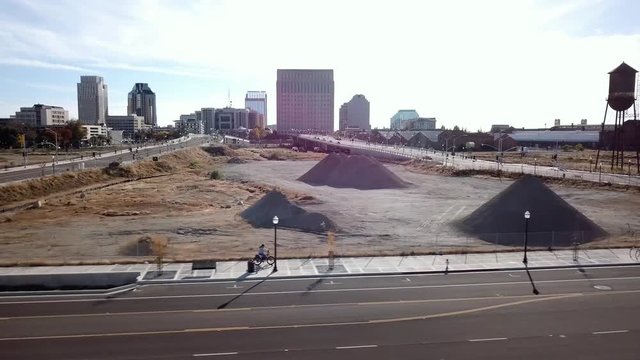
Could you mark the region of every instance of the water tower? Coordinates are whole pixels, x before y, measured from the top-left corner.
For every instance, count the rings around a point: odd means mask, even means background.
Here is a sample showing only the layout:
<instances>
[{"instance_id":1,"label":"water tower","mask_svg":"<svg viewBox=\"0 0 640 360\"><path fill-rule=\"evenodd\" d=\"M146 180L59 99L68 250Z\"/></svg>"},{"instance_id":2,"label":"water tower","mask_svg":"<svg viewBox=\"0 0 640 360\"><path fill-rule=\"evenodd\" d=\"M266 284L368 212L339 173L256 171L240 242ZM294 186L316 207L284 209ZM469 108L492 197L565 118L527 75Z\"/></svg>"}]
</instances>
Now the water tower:
<instances>
[{"instance_id":1,"label":"water tower","mask_svg":"<svg viewBox=\"0 0 640 360\"><path fill-rule=\"evenodd\" d=\"M609 92L607 100L607 105L602 126L601 143L608 109L610 106L615 112L614 131L612 145L612 157L611 168L618 167L620 168L624 166L624 145L622 127L627 110L633 106L633 120L637 119L635 103L636 97L635 98L636 75L638 71L623 62L623 63L609 73ZM596 165L598 162L600 147L599 147L596 159Z\"/></svg>"}]
</instances>

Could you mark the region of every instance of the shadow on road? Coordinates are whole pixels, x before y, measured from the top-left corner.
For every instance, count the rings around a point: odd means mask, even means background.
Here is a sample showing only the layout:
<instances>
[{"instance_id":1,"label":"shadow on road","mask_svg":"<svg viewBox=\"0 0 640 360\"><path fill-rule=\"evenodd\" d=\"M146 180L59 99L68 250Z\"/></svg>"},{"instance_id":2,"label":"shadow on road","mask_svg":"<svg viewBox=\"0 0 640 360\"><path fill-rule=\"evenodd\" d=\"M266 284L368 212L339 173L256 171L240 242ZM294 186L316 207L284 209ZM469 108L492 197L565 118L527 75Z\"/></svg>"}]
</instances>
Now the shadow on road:
<instances>
[{"instance_id":1,"label":"shadow on road","mask_svg":"<svg viewBox=\"0 0 640 360\"><path fill-rule=\"evenodd\" d=\"M536 287L533 279L528 268L528 266L529 265L525 264L525 269L529 279L532 286L532 290L533 294L538 295L539 293L538 289Z\"/></svg>"},{"instance_id":2,"label":"shadow on road","mask_svg":"<svg viewBox=\"0 0 640 360\"><path fill-rule=\"evenodd\" d=\"M228 301L218 306L217 309L224 309L243 295L249 292L267 280L267 278L272 274L271 272L268 276L267 274L266 278L258 282L253 285L234 297ZM248 276L248 272L237 279L242 280Z\"/></svg>"}]
</instances>

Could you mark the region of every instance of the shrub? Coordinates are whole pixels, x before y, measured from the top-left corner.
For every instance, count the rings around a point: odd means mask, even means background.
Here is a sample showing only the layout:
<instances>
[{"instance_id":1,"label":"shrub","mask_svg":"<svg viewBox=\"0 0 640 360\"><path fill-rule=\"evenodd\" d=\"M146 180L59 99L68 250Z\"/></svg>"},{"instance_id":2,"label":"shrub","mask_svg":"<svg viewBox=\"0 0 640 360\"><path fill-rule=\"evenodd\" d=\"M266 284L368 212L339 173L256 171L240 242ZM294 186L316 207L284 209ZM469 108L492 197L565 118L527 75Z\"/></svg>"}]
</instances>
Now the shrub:
<instances>
[{"instance_id":1,"label":"shrub","mask_svg":"<svg viewBox=\"0 0 640 360\"><path fill-rule=\"evenodd\" d=\"M564 145L563 144L562 149L564 152L568 152L571 151L572 147L569 145Z\"/></svg>"},{"instance_id":2,"label":"shrub","mask_svg":"<svg viewBox=\"0 0 640 360\"><path fill-rule=\"evenodd\" d=\"M575 146L575 150L578 151L584 151L584 146L582 144L578 144L576 145Z\"/></svg>"},{"instance_id":3,"label":"shrub","mask_svg":"<svg viewBox=\"0 0 640 360\"><path fill-rule=\"evenodd\" d=\"M220 171L216 170L213 170L210 174L210 179L213 180L218 180L222 179L222 175Z\"/></svg>"}]
</instances>

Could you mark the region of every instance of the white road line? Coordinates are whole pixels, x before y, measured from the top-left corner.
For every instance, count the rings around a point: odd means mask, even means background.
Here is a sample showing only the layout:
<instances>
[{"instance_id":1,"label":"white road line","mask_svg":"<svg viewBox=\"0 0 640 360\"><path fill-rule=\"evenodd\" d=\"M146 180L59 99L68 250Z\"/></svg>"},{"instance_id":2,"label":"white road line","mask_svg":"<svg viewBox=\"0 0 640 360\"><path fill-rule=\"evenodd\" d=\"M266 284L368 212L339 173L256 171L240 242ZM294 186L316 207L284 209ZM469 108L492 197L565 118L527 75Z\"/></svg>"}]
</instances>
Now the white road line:
<instances>
[{"instance_id":1,"label":"white road line","mask_svg":"<svg viewBox=\"0 0 640 360\"><path fill-rule=\"evenodd\" d=\"M530 284L530 281L511 281L509 282L473 283L451 284L425 285L358 288L321 289L311 290L295 290L283 291L261 292L249 292L242 295L244 296L261 296L310 293L359 292L395 290L412 290L423 289L446 288L476 287L493 286L508 286ZM134 301L158 299L206 298L219 297L227 297L238 296L238 293L221 293L217 294L170 295L160 296L141 296L121 298L111 298L110 301ZM599 278L589 279L584 278L572 279L542 280L536 281L536 284L549 283L566 283L602 281L613 281L617 280L628 281L635 281L640 280L640 276L632 277ZM92 298L90 299L41 300L29 301L16 301L6 302L0 301L0 306L4 305L27 304L52 303L94 302L104 300L101 298Z\"/></svg>"},{"instance_id":2,"label":"white road line","mask_svg":"<svg viewBox=\"0 0 640 360\"><path fill-rule=\"evenodd\" d=\"M191 356L196 357L200 357L217 356L236 355L239 353L237 352L226 352L222 353L210 353L194 354Z\"/></svg>"},{"instance_id":3,"label":"white road line","mask_svg":"<svg viewBox=\"0 0 640 360\"><path fill-rule=\"evenodd\" d=\"M336 347L337 350L350 349L369 348L377 348L378 346L379 345L372 344L370 345L358 345L346 346L342 346Z\"/></svg>"},{"instance_id":4,"label":"white road line","mask_svg":"<svg viewBox=\"0 0 640 360\"><path fill-rule=\"evenodd\" d=\"M626 333L630 331L628 330L613 330L609 331L603 331L595 332L591 333L594 335L609 334L622 333Z\"/></svg>"},{"instance_id":5,"label":"white road line","mask_svg":"<svg viewBox=\"0 0 640 360\"><path fill-rule=\"evenodd\" d=\"M453 219L457 219L459 214L466 208L466 206L462 206L455 214L452 218Z\"/></svg>"},{"instance_id":6,"label":"white road line","mask_svg":"<svg viewBox=\"0 0 640 360\"><path fill-rule=\"evenodd\" d=\"M472 342L477 342L494 341L500 341L509 339L507 338L501 337L503 338L493 338L475 339L470 339L467 341Z\"/></svg>"}]
</instances>

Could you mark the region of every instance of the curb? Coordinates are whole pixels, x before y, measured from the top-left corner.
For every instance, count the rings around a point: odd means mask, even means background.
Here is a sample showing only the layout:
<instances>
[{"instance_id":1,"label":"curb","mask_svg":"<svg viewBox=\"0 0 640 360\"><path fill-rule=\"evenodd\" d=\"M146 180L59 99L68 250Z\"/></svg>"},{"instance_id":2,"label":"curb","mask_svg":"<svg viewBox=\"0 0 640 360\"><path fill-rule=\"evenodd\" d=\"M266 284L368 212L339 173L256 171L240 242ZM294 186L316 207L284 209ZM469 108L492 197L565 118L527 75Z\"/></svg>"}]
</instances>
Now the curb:
<instances>
[{"instance_id":1,"label":"curb","mask_svg":"<svg viewBox=\"0 0 640 360\"><path fill-rule=\"evenodd\" d=\"M366 273L332 273L312 275L274 276L266 276L247 278L239 280L235 278L207 279L191 279L169 280L138 280L137 285L157 285L183 283L188 284L233 282L277 280L290 279L334 278L341 277L366 277L381 276L404 275L417 275L440 274L462 273L485 272L517 271L530 270L540 270L563 269L582 268L615 267L640 266L640 263L618 263L616 264L607 264L563 265L551 266L525 267L487 268L471 269L445 270L390 272Z\"/></svg>"}]
</instances>

